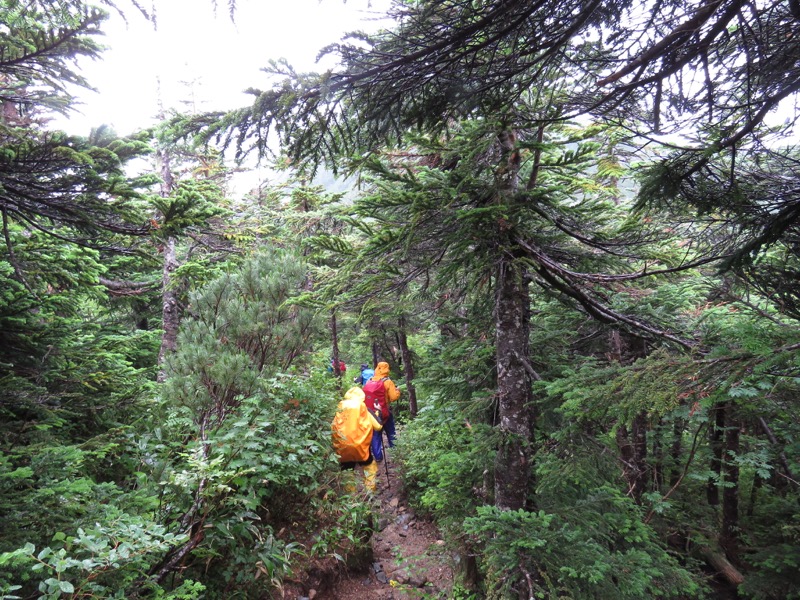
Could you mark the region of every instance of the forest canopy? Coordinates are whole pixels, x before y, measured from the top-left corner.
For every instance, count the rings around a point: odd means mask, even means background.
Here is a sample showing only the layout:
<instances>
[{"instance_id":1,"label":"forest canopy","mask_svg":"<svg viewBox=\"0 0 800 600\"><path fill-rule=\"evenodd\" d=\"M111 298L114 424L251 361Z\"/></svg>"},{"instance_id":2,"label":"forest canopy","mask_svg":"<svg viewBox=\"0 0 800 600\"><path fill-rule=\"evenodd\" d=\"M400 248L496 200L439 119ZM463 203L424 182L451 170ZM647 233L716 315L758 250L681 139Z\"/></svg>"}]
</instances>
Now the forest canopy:
<instances>
[{"instance_id":1,"label":"forest canopy","mask_svg":"<svg viewBox=\"0 0 800 600\"><path fill-rule=\"evenodd\" d=\"M6 598L248 598L305 596L316 573L367 568L380 502L338 467L330 426L356 365L385 363L402 396L392 409L399 431L392 453L410 504L439 528L461 567L455 583L425 590L439 598L800 598L799 430L800 340L800 154L793 140L800 75L800 9L795 2L675 1L664 2L395 0L390 25L374 34L354 33L322 51L338 57L338 66L325 73L298 73L285 60L269 63L270 87L252 90L253 104L226 112L166 114L159 124L123 138L100 125L84 138L50 129L48 115L74 109L70 85L85 85L75 61L103 56L97 41L109 9L141 17L138 4L91 6L79 0L3 1L0 46L0 205L3 233L0 280L0 589ZM241 159L253 156L285 171L285 181L235 197L227 186ZM315 176L323 170L350 176L346 194L327 189Z\"/></svg>"}]
</instances>

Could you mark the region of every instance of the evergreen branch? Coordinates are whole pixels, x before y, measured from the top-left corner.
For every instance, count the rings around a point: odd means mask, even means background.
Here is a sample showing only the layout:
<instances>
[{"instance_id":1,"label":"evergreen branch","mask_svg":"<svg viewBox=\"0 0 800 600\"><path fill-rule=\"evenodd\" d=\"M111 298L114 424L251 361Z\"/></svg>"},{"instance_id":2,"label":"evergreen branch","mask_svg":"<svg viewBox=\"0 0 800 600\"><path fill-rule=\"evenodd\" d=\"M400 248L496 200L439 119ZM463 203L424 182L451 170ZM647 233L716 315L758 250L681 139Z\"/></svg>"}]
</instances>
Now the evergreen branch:
<instances>
[{"instance_id":1,"label":"evergreen branch","mask_svg":"<svg viewBox=\"0 0 800 600\"><path fill-rule=\"evenodd\" d=\"M701 26L714 14L718 7L723 4L723 0L708 0L696 10L689 19L684 22L642 54L638 55L635 59L616 72L598 81L597 86L602 87L613 82L634 71L642 68L672 52L694 36ZM745 4L744 0L738 0L732 4L738 10ZM727 16L728 20L732 19L735 14Z\"/></svg>"},{"instance_id":2,"label":"evergreen branch","mask_svg":"<svg viewBox=\"0 0 800 600\"><path fill-rule=\"evenodd\" d=\"M15 275L18 281L38 300L40 300L38 296L30 286L23 274L19 264L16 259L8 228L8 222L7 211L5 207L1 208L2 216L3 232L9 260L14 270Z\"/></svg>"},{"instance_id":3,"label":"evergreen branch","mask_svg":"<svg viewBox=\"0 0 800 600\"><path fill-rule=\"evenodd\" d=\"M692 444L691 449L680 475L675 483L662 497L660 502L665 502L680 485L687 474L696 454L698 446L699 433L705 428L706 423L700 423L692 439ZM652 507L643 522L648 525L655 513L655 507Z\"/></svg>"},{"instance_id":4,"label":"evergreen branch","mask_svg":"<svg viewBox=\"0 0 800 600\"><path fill-rule=\"evenodd\" d=\"M587 273L576 272L564 267L520 238L516 238L515 242L540 264L544 265L554 271L558 271L576 279L598 283L606 283L636 280L646 277L663 275L683 272L724 259L729 255L712 256L684 263L676 267L652 270L648 271L646 266L639 271L633 273L621 274Z\"/></svg>"},{"instance_id":5,"label":"evergreen branch","mask_svg":"<svg viewBox=\"0 0 800 600\"><path fill-rule=\"evenodd\" d=\"M594 318L605 323L621 323L654 336L672 341L687 349L694 349L696 342L683 339L667 331L659 329L651 325L618 312L595 298L571 279L569 273L541 253L535 251L529 256L539 265L533 269L550 286L575 300ZM548 290L548 285L541 287ZM540 261L540 257L545 260Z\"/></svg>"}]
</instances>

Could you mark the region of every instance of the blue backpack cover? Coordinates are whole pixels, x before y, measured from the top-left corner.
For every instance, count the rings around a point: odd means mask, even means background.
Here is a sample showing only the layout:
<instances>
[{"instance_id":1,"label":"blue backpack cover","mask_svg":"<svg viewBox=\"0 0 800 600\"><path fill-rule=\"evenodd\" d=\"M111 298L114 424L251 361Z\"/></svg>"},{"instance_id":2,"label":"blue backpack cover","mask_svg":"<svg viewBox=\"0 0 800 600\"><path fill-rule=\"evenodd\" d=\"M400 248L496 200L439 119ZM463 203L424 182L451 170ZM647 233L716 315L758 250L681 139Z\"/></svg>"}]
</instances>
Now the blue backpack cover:
<instances>
[{"instance_id":1,"label":"blue backpack cover","mask_svg":"<svg viewBox=\"0 0 800 600\"><path fill-rule=\"evenodd\" d=\"M367 369L361 372L361 386L365 385L367 381L374 376L374 370L372 369Z\"/></svg>"}]
</instances>

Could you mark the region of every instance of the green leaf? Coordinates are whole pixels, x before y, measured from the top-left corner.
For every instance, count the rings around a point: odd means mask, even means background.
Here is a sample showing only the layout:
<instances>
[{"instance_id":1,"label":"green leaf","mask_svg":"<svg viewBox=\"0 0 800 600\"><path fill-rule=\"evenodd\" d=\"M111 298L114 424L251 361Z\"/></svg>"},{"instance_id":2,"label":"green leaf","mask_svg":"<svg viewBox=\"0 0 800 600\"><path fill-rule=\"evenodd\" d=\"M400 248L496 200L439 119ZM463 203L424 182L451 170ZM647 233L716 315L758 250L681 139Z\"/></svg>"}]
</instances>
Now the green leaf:
<instances>
[{"instance_id":1,"label":"green leaf","mask_svg":"<svg viewBox=\"0 0 800 600\"><path fill-rule=\"evenodd\" d=\"M73 585L73 584L68 581L60 581L59 583L59 587L62 592L72 594L70 593L74 593L75 589Z\"/></svg>"}]
</instances>

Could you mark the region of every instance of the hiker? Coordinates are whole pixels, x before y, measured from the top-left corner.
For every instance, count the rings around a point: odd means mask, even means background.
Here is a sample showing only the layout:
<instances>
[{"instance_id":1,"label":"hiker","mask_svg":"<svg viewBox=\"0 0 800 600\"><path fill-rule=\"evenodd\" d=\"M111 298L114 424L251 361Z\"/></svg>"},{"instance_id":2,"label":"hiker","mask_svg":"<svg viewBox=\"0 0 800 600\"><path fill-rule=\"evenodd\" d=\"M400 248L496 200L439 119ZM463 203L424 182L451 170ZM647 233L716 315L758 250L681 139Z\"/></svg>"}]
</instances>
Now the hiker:
<instances>
[{"instance_id":1,"label":"hiker","mask_svg":"<svg viewBox=\"0 0 800 600\"><path fill-rule=\"evenodd\" d=\"M374 370L370 368L368 364L362 363L360 366L360 373L355 377L353 381L359 385L363 387L366 383L374 374Z\"/></svg>"},{"instance_id":2,"label":"hiker","mask_svg":"<svg viewBox=\"0 0 800 600\"><path fill-rule=\"evenodd\" d=\"M342 375L346 372L346 365L344 361L340 359L339 364L339 370ZM330 363L328 367L328 372L334 372L334 367L335 363L333 358L331 358Z\"/></svg>"},{"instance_id":3,"label":"hiker","mask_svg":"<svg viewBox=\"0 0 800 600\"><path fill-rule=\"evenodd\" d=\"M381 424L369 411L365 403L365 395L362 389L358 387L352 387L345 394L343 399L339 402L336 414L331 424L333 446L338 455L341 470L354 469L358 465L363 467L366 489L371 492L376 491L378 465L371 451L371 443L374 437L373 432L382 430Z\"/></svg>"},{"instance_id":4,"label":"hiker","mask_svg":"<svg viewBox=\"0 0 800 600\"><path fill-rule=\"evenodd\" d=\"M389 377L389 365L385 362L378 362L374 374L366 383L363 388L366 398L365 402L368 409L374 413L379 411L384 430L386 431L389 447L394 447L395 431L394 418L389 405L399 399L400 391ZM383 458L382 445L382 435L380 432L377 436L373 436L372 447L373 454L379 463Z\"/></svg>"}]
</instances>

